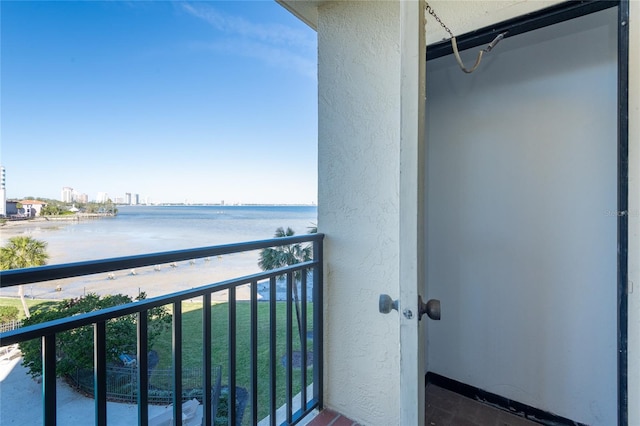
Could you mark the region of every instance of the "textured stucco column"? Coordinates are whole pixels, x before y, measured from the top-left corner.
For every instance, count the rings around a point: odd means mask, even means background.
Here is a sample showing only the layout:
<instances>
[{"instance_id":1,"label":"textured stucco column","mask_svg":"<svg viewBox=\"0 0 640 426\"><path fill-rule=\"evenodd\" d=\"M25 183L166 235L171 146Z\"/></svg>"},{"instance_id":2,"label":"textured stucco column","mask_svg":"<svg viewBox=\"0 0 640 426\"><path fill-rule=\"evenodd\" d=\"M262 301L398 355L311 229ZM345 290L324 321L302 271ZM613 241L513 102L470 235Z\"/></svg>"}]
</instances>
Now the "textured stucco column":
<instances>
[{"instance_id":1,"label":"textured stucco column","mask_svg":"<svg viewBox=\"0 0 640 426\"><path fill-rule=\"evenodd\" d=\"M319 88L319 194L318 229L328 235L325 241L326 278L325 319L325 405L342 413L363 424L392 425L399 422L399 343L397 314L383 315L378 313L378 295L385 292L396 298L399 292L399 185L400 103L399 2L331 2L320 7L318 12Z\"/></svg>"}]
</instances>

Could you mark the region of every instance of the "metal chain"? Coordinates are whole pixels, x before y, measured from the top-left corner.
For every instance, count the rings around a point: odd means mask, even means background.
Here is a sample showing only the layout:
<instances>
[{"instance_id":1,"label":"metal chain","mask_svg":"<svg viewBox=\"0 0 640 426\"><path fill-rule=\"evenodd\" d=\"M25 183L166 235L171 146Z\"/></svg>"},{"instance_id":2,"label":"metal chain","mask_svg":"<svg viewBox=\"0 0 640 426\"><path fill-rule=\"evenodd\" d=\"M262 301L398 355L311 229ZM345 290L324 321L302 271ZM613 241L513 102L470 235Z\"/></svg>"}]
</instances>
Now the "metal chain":
<instances>
[{"instance_id":1,"label":"metal chain","mask_svg":"<svg viewBox=\"0 0 640 426\"><path fill-rule=\"evenodd\" d=\"M425 2L426 6L426 10L441 26L451 37L450 41L451 41L453 52L457 62L461 69L466 73L471 73L476 70L480 63L484 53L489 53L496 45L500 41L504 38L508 31L499 34L494 39L487 47L479 51L474 65L470 69L466 68L459 54L456 38L452 32L441 20L427 2Z\"/></svg>"},{"instance_id":2,"label":"metal chain","mask_svg":"<svg viewBox=\"0 0 640 426\"><path fill-rule=\"evenodd\" d=\"M427 2L426 5L426 9L428 13L434 17L434 18L449 35L450 35L453 39L454 35L450 29L444 24L435 12Z\"/></svg>"}]
</instances>

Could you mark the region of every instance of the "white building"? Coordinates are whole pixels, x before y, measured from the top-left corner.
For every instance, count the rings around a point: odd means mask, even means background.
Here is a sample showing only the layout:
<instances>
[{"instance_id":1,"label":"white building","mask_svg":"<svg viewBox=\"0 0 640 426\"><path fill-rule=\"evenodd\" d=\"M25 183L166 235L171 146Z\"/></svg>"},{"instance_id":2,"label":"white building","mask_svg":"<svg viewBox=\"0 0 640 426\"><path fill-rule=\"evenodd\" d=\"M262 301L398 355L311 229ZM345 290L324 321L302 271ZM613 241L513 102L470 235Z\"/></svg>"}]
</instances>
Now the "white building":
<instances>
[{"instance_id":1,"label":"white building","mask_svg":"<svg viewBox=\"0 0 640 426\"><path fill-rule=\"evenodd\" d=\"M96 199L96 202L99 203L104 203L108 201L109 200L108 193L104 192L98 192Z\"/></svg>"},{"instance_id":2,"label":"white building","mask_svg":"<svg viewBox=\"0 0 640 426\"><path fill-rule=\"evenodd\" d=\"M463 73L456 63L448 33L426 11L424 1L279 1L318 33L318 230L325 234L324 405L364 425L423 425L425 421L425 380L434 375L588 425L640 425L640 186L640 2L484 1L429 1L443 23L458 36L462 60L470 68L479 52L502 31L510 31L472 74ZM441 300L442 320L421 319L419 297ZM381 293L398 300L399 312L380 315L377 304ZM535 29L515 25L534 18ZM551 22L552 15L567 20Z\"/></svg>"},{"instance_id":3,"label":"white building","mask_svg":"<svg viewBox=\"0 0 640 426\"><path fill-rule=\"evenodd\" d=\"M70 203L74 201L74 189L70 187L63 187L61 193L61 201L66 203Z\"/></svg>"},{"instance_id":4,"label":"white building","mask_svg":"<svg viewBox=\"0 0 640 426\"><path fill-rule=\"evenodd\" d=\"M3 217L7 215L6 198L6 172L4 167L0 165L0 217Z\"/></svg>"},{"instance_id":5,"label":"white building","mask_svg":"<svg viewBox=\"0 0 640 426\"><path fill-rule=\"evenodd\" d=\"M33 218L41 215L41 210L48 204L38 200L25 199L20 201L22 207L19 212L25 216Z\"/></svg>"},{"instance_id":6,"label":"white building","mask_svg":"<svg viewBox=\"0 0 640 426\"><path fill-rule=\"evenodd\" d=\"M88 203L88 195L85 193L80 193L74 192L74 201L84 204Z\"/></svg>"}]
</instances>

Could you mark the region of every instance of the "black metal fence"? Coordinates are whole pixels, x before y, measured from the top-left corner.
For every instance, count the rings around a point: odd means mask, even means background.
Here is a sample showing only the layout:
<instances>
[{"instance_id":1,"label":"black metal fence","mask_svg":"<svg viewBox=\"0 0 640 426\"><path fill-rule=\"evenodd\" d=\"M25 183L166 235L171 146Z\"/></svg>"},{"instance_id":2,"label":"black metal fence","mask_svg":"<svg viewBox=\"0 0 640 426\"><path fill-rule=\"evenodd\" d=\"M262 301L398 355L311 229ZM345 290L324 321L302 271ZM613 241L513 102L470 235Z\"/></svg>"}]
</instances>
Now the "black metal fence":
<instances>
[{"instance_id":1,"label":"black metal fence","mask_svg":"<svg viewBox=\"0 0 640 426\"><path fill-rule=\"evenodd\" d=\"M130 366L112 366L106 368L106 394L109 401L132 403L137 403L138 397L138 367L134 365ZM172 389L173 375L173 369L154 369L152 373L154 385L150 384L148 390L148 403L165 405L173 403L173 393ZM204 376L202 368L183 368L182 375L182 394L181 401L184 402L192 399L196 399L202 402L202 385ZM66 376L69 383L75 388L87 395L93 396L95 388L94 371L79 368L72 374ZM219 394L221 386L220 381L221 369L219 365L213 369L214 382L218 384L212 388Z\"/></svg>"},{"instance_id":2,"label":"black metal fence","mask_svg":"<svg viewBox=\"0 0 640 426\"><path fill-rule=\"evenodd\" d=\"M227 393L229 423L235 425L241 420L237 408L239 387L235 381L238 367L236 310L236 289L247 284L250 289L250 314L248 367L250 371L250 381L246 398L250 413L244 418L251 424L258 424L258 393L267 391L269 395L269 425L276 425L277 398L276 397L278 364L285 365L286 413L284 424L295 424L314 409L322 407L323 320L322 316L323 282L323 233L299 236L109 259L4 271L0 281L0 288L181 261L304 243L312 243L313 260L265 272L241 277L98 311L21 328L1 333L0 344L9 345L37 338L42 340L43 420L44 425L55 425L57 421L56 392L56 334L91 324L94 330L94 348L93 393L95 401L95 425L107 425L108 369L106 351L106 321L135 313L137 321L136 387L139 425L149 424L148 404L153 401L150 397L148 370L147 314L150 309L167 305L172 305L172 372L171 383L174 425L182 426L182 399L184 387L184 378L182 354L182 301L194 298L202 298L202 375L198 387L202 389L203 425L211 426L215 420L214 407L218 402L215 389L211 356L211 294L228 290L228 383L225 388ZM258 283L267 280L270 294L269 303L269 361L267 389L259 388L258 354ZM276 352L277 302L276 292L278 277L285 277L286 297L286 352L283 361ZM302 337L311 334L313 356L311 373L301 367L299 381L294 388L294 342L295 328ZM299 364L305 367L310 359L307 339L300 338ZM300 300L312 300L313 314L308 319L307 303L295 303L293 295L298 289L294 276L300 277ZM300 407L294 405L294 389L300 388ZM297 325L293 318L294 306L298 317ZM307 294L311 278L311 297ZM311 396L306 390L312 386ZM309 321L312 325L311 330L307 330Z\"/></svg>"},{"instance_id":3,"label":"black metal fence","mask_svg":"<svg viewBox=\"0 0 640 426\"><path fill-rule=\"evenodd\" d=\"M22 321L18 320L13 320L4 323L0 323L0 333L16 329L21 327L22 323Z\"/></svg>"}]
</instances>

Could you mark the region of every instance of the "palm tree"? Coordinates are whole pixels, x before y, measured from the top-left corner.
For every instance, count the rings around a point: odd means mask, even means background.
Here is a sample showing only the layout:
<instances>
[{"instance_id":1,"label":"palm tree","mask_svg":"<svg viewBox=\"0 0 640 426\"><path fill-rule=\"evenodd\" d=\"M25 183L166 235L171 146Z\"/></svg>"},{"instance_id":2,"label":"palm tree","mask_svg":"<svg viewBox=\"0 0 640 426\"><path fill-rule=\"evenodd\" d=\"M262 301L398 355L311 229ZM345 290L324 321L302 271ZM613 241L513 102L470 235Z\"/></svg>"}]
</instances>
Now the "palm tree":
<instances>
[{"instance_id":1,"label":"palm tree","mask_svg":"<svg viewBox=\"0 0 640 426\"><path fill-rule=\"evenodd\" d=\"M311 260L311 254L312 250L310 246L303 247L301 244L293 244L291 245L263 249L260 254L259 265L263 270L269 270L292 265ZM276 231L274 237L278 238L294 236L295 232L289 227L285 230L280 226ZM299 279L299 272L297 272L296 279Z\"/></svg>"},{"instance_id":2,"label":"palm tree","mask_svg":"<svg viewBox=\"0 0 640 426\"><path fill-rule=\"evenodd\" d=\"M311 260L312 256L312 248L310 245L304 246L298 243L297 244L285 245L272 248L266 248L261 251L258 265L265 271L278 268L292 265ZM296 308L296 313L300 336L303 340L301 324L300 302L298 294L297 284L301 277L301 271L296 271L294 275L295 279L293 290L294 303ZM278 227L273 237L278 238L294 236L295 232L291 228L287 227L286 232L282 227Z\"/></svg>"},{"instance_id":3,"label":"palm tree","mask_svg":"<svg viewBox=\"0 0 640 426\"><path fill-rule=\"evenodd\" d=\"M49 256L46 251L47 243L27 236L17 236L9 239L6 246L0 248L0 270L5 270L46 265ZM30 313L24 297L23 285L19 285L19 293L26 317L30 317Z\"/></svg>"}]
</instances>

